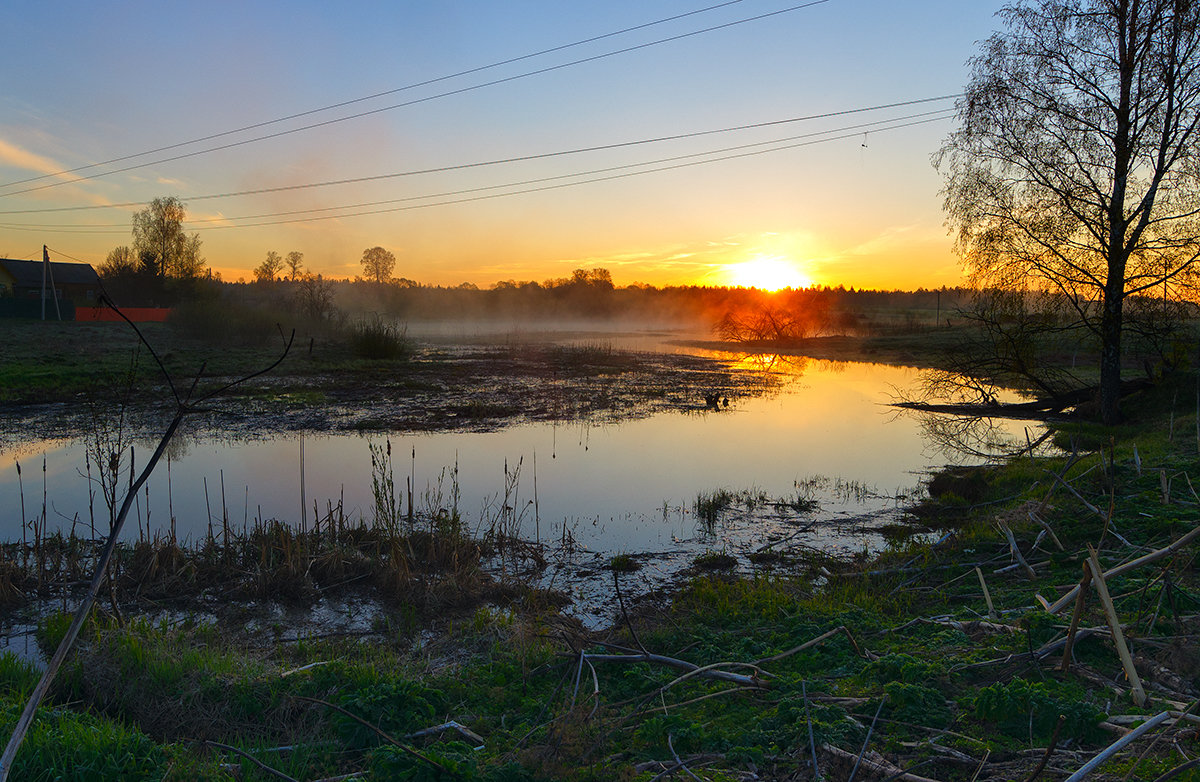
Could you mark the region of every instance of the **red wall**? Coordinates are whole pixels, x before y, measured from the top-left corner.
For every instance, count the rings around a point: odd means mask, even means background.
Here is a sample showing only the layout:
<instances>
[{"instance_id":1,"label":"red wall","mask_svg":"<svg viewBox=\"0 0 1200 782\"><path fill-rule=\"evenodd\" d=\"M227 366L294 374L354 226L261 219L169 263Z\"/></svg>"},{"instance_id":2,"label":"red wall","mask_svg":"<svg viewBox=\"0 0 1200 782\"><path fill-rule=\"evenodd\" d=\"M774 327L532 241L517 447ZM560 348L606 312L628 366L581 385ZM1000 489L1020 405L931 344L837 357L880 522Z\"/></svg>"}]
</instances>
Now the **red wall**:
<instances>
[{"instance_id":1,"label":"red wall","mask_svg":"<svg viewBox=\"0 0 1200 782\"><path fill-rule=\"evenodd\" d=\"M172 311L168 308L121 308L121 312L132 322L164 322ZM76 307L75 316L76 321L99 321L104 322L121 321L120 317L111 308L103 307Z\"/></svg>"}]
</instances>

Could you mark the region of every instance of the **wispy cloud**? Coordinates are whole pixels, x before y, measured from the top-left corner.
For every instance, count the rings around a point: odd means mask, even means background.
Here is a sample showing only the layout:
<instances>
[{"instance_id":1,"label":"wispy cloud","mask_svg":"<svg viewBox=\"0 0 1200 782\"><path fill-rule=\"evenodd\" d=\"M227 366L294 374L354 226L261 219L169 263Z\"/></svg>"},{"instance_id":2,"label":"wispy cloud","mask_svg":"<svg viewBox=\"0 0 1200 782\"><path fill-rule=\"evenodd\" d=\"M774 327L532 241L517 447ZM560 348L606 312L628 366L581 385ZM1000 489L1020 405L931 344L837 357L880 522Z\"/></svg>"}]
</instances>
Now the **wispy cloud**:
<instances>
[{"instance_id":1,"label":"wispy cloud","mask_svg":"<svg viewBox=\"0 0 1200 782\"><path fill-rule=\"evenodd\" d=\"M77 183L84 180L73 174L66 172L66 166L57 160L38 154L0 137L0 165L7 166L34 173L42 177L69 183ZM108 205L113 201L99 194L91 193L75 184L70 190L73 195L83 198L95 205ZM38 187L41 183L34 181L26 183L28 187ZM32 192L32 196L41 198L42 193ZM56 190L46 190L46 196Z\"/></svg>"},{"instance_id":2,"label":"wispy cloud","mask_svg":"<svg viewBox=\"0 0 1200 782\"><path fill-rule=\"evenodd\" d=\"M0 164L6 165L43 175L57 175L57 178L69 181L78 179L68 174L62 173L65 167L57 161L22 148L15 144L0 137Z\"/></svg>"}]
</instances>

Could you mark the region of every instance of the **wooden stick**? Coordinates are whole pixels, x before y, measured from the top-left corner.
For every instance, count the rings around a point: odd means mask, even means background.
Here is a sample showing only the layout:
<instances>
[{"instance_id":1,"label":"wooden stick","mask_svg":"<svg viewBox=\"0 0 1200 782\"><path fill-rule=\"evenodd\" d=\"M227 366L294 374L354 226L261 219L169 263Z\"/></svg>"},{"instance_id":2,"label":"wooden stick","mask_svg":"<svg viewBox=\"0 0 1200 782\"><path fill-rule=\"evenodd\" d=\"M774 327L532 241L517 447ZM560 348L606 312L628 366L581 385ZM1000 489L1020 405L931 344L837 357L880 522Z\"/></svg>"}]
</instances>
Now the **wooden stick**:
<instances>
[{"instance_id":1,"label":"wooden stick","mask_svg":"<svg viewBox=\"0 0 1200 782\"><path fill-rule=\"evenodd\" d=\"M1033 521L1044 529L1049 534L1059 551L1065 551L1065 547L1055 533L1051 526L1037 514L1034 510L1030 510L1027 515Z\"/></svg>"},{"instance_id":2,"label":"wooden stick","mask_svg":"<svg viewBox=\"0 0 1200 782\"><path fill-rule=\"evenodd\" d=\"M1109 624L1113 640L1130 684L1134 701L1139 706L1145 705L1147 698L1121 629L1121 624L1107 587L1095 548L1088 544L1089 556L1088 561L1098 596L1104 608Z\"/></svg>"},{"instance_id":3,"label":"wooden stick","mask_svg":"<svg viewBox=\"0 0 1200 782\"><path fill-rule=\"evenodd\" d=\"M1142 566L1166 557L1200 537L1200 525L1198 525L1173 543L1165 547L1115 567L1103 573L1105 579L1110 579ZM1051 613L1058 613L1075 599L1080 586L1077 585L1046 609Z\"/></svg>"},{"instance_id":4,"label":"wooden stick","mask_svg":"<svg viewBox=\"0 0 1200 782\"><path fill-rule=\"evenodd\" d=\"M1065 723L1066 719L1065 715L1060 714L1058 718L1049 743L1040 761L1036 767L1026 779L1025 782L1036 782L1037 778L1041 775L1051 757L1056 749L1061 729Z\"/></svg>"},{"instance_id":5,"label":"wooden stick","mask_svg":"<svg viewBox=\"0 0 1200 782\"><path fill-rule=\"evenodd\" d=\"M1154 782L1166 782L1179 776L1185 772L1191 770L1200 766L1200 757L1189 761L1166 772L1155 779ZM1198 419L1198 427L1200 427L1200 419Z\"/></svg>"},{"instance_id":6,"label":"wooden stick","mask_svg":"<svg viewBox=\"0 0 1200 782\"><path fill-rule=\"evenodd\" d=\"M405 739L417 738L453 730L477 744L478 745L473 748L477 750L485 747L485 740L480 736L456 721L452 720L443 724L419 730L404 736Z\"/></svg>"}]
</instances>

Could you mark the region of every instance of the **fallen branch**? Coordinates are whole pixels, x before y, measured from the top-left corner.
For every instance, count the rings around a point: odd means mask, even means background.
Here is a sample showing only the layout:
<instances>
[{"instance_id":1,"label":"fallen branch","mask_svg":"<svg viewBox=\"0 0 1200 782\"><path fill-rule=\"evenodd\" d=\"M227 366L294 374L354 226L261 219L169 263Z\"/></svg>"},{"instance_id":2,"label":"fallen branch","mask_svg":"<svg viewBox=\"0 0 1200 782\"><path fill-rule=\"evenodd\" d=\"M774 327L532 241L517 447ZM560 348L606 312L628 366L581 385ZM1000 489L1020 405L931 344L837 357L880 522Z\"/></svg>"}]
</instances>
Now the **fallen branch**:
<instances>
[{"instance_id":1,"label":"fallen branch","mask_svg":"<svg viewBox=\"0 0 1200 782\"><path fill-rule=\"evenodd\" d=\"M981 569L975 566L974 570L981 586L988 610L989 619L996 621L1000 618L994 606L988 587Z\"/></svg>"},{"instance_id":2,"label":"fallen branch","mask_svg":"<svg viewBox=\"0 0 1200 782\"><path fill-rule=\"evenodd\" d=\"M1153 782L1168 782L1186 772L1196 768L1200 768L1200 758L1187 761L1187 762L1168 771L1156 778ZM1200 418L1196 424L1200 427Z\"/></svg>"},{"instance_id":3,"label":"fallen branch","mask_svg":"<svg viewBox=\"0 0 1200 782\"><path fill-rule=\"evenodd\" d=\"M1049 743L1037 766L1026 779L1025 782L1035 782L1042 773L1055 750L1058 742L1061 730L1066 720L1066 716L1060 714L1058 718Z\"/></svg>"},{"instance_id":4,"label":"fallen branch","mask_svg":"<svg viewBox=\"0 0 1200 782\"><path fill-rule=\"evenodd\" d=\"M1031 580L1036 580L1036 573L1023 556L1017 544L1014 536L1010 528L1004 524L999 524L1000 528L1007 539L1011 551L1018 563L1025 572L1027 577Z\"/></svg>"},{"instance_id":5,"label":"fallen branch","mask_svg":"<svg viewBox=\"0 0 1200 782\"><path fill-rule=\"evenodd\" d=\"M1072 652L1083 610L1086 600L1086 587L1090 584L1092 577L1092 571L1086 563L1083 568L1083 573L1080 583L1074 610L1067 635L1065 640L1061 671L1065 673L1069 671L1072 657Z\"/></svg>"}]
</instances>

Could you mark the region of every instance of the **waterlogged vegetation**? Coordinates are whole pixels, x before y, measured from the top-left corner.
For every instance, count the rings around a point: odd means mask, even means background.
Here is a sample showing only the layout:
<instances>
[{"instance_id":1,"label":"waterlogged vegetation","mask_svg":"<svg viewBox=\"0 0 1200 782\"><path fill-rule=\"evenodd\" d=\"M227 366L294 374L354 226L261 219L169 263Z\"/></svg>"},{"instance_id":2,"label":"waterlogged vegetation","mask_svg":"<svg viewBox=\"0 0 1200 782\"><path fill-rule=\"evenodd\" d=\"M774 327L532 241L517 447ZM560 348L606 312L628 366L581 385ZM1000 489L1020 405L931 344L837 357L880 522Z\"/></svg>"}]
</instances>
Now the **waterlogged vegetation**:
<instances>
[{"instance_id":1,"label":"waterlogged vegetation","mask_svg":"<svg viewBox=\"0 0 1200 782\"><path fill-rule=\"evenodd\" d=\"M636 550L605 559L616 611L604 627L587 627L563 611L572 587L550 575L551 545L522 537L529 508L515 500L521 464L504 465L505 489L484 523L464 524L455 466L423 494L397 482L389 440L369 441L372 505L356 515L332 500L300 526L269 520L230 525L225 510L199 539L151 531L118 548L106 587L17 756L13 779L267 780L463 779L467 780L846 779L1026 780L1062 778L1096 758L1095 780L1191 778L1200 698L1200 587L1194 565L1200 510L1200 420L1191 403L1197 377L1178 368L1127 401L1127 424L1104 428L1062 419L1051 424L1054 451L1033 448L1000 465L962 467L932 477L926 498L889 525L879 547L839 553L808 545L802 534L825 497L886 499L899 506L917 499L842 478L800 477L784 495L744 486L702 488L688 509L709 542L667 590L641 594L633 582L659 563ZM416 348L392 328L366 320L356 333L376 346L356 352L312 340L310 367L340 367L345 383L403 368L403 397L437 401L431 421L503 418L507 404L536 417L539 406L454 392L455 384L496 383L508 372L553 389L543 400L554 415L623 410L618 386L677 410L700 406L695 390L742 388L747 379L692 357L658 359L600 344ZM29 539L0 546L0 596L13 632L32 625L39 654L0 653L0 721L9 732L46 659L65 635L74 594L97 560L95 541L48 529L34 489L21 517L40 519ZM348 393L299 369L236 398L318 409ZM768 518L781 520L777 537L747 551L721 543L728 526ZM1108 757L1102 753L1121 735L1153 718L1153 730ZM112 351L109 375L128 384L130 346ZM591 407L560 393L563 377L575 392L608 389ZM162 356L169 368L195 359L180 342ZM375 409L348 424L394 422ZM564 524L559 549L576 545ZM401 355L384 355L395 340L407 346Z\"/></svg>"},{"instance_id":2,"label":"waterlogged vegetation","mask_svg":"<svg viewBox=\"0 0 1200 782\"><path fill-rule=\"evenodd\" d=\"M896 537L882 554L845 558L807 549L760 561L750 573L735 571L738 558L717 548L700 555L671 599L628 595L613 627L592 632L562 618L555 592L529 586L540 552L495 530L473 538L456 525L449 493L409 518L404 493L387 484L387 448L375 450L380 502L369 522L324 517L305 533L278 524L242 535L219 529L194 551L166 539L129 546L114 569L114 595L96 610L17 760L20 779L334 779L649 779L670 772L706 779L809 778L848 779L857 764L857 778L1024 779L1062 777L1151 715L1169 713L1154 733L1104 763L1091 779L1156 779L1185 764L1195 729L1185 715L1200 695L1200 664L1190 650L1200 632L1200 592L1192 545L1167 548L1200 524L1200 501L1189 486L1200 465L1196 418L1178 402L1191 380L1141 395L1129 424L1104 434L1087 425L1061 424L1055 437L1069 451L1053 458L1020 458L1000 467L971 469L934 482L934 497L916 508L914 526L928 537ZM250 600L281 594L301 603L367 583L382 599L340 628L297 630L228 608L228 593ZM5 593L13 606L41 588L52 593L87 571L88 551L73 551L70 538L49 538L38 548L5 547ZM696 498L717 515L783 505L803 514L807 487L837 480L798 480L795 498L773 498L758 490L714 490ZM1125 672L1103 601L1090 587L1079 604L1067 590L1081 579L1089 545L1095 547L1133 668ZM0 655L0 719L11 724L38 674L30 662ZM39 620L38 643L50 651L65 629L65 616L51 611ZM616 591L639 558L627 553L610 561ZM1119 565L1149 554L1147 564L1114 574ZM489 555L508 563L492 573L480 563ZM1050 613L1038 598L1066 607ZM845 492L867 490L843 481Z\"/></svg>"}]
</instances>

